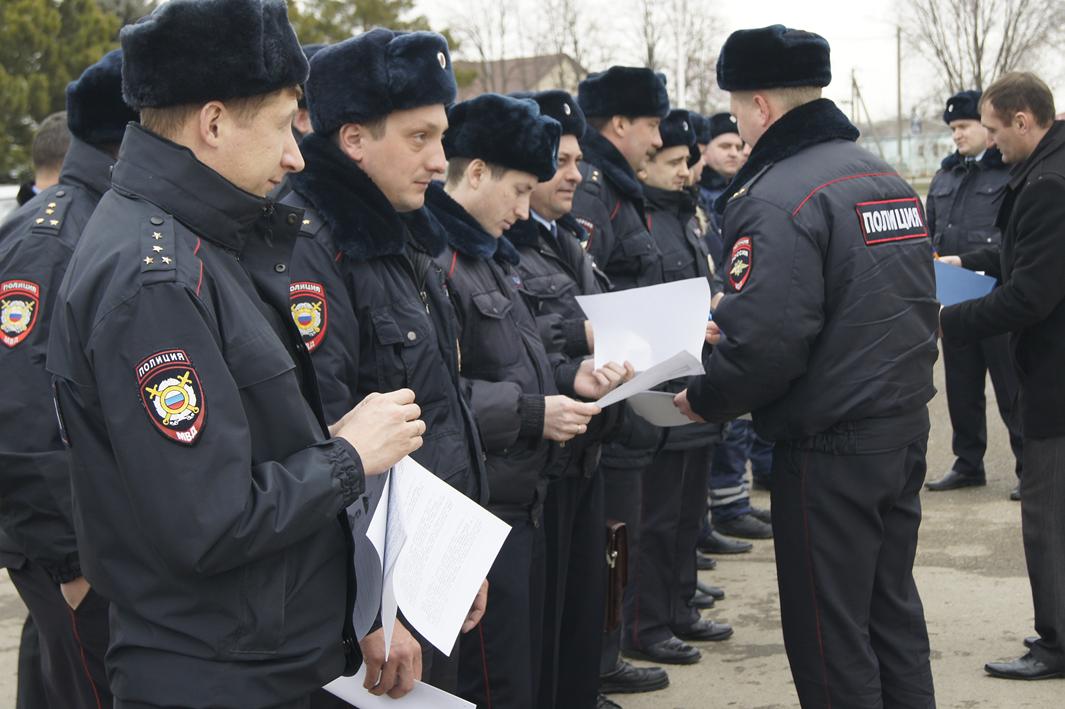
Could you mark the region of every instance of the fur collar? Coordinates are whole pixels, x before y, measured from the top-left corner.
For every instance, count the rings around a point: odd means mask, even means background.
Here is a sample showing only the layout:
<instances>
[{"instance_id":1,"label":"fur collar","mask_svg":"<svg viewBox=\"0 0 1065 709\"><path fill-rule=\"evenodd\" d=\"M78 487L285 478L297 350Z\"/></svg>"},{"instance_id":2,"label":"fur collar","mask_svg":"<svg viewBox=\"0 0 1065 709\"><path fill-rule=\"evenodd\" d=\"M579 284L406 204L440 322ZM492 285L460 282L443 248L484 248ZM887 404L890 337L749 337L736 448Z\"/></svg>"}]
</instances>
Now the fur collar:
<instances>
[{"instance_id":1,"label":"fur collar","mask_svg":"<svg viewBox=\"0 0 1065 709\"><path fill-rule=\"evenodd\" d=\"M982 168L989 169L995 169L1004 167L1004 163L1000 151L996 148L988 148L978 163ZM941 170L952 170L957 167L963 166L964 159L957 150L945 158L941 163Z\"/></svg>"},{"instance_id":2,"label":"fur collar","mask_svg":"<svg viewBox=\"0 0 1065 709\"><path fill-rule=\"evenodd\" d=\"M424 208L405 214L398 213L366 173L353 161L348 158L329 140L317 134L309 134L300 145L306 164L305 170L290 177L292 188L311 204L331 230L334 242L345 255L360 262L384 256L403 254L408 232L431 256L439 254L447 241L439 224Z\"/></svg>"},{"instance_id":3,"label":"fur collar","mask_svg":"<svg viewBox=\"0 0 1065 709\"><path fill-rule=\"evenodd\" d=\"M509 242L502 238L498 239L487 233L469 213L447 193L441 184L434 182L427 192L426 202L432 216L436 218L446 234L448 244L457 251L470 257L487 260L493 258L511 263L517 263L519 259L517 252Z\"/></svg>"},{"instance_id":4,"label":"fur collar","mask_svg":"<svg viewBox=\"0 0 1065 709\"><path fill-rule=\"evenodd\" d=\"M585 161L600 169L607 178L629 199L638 202L642 200L643 196L640 184L637 180L635 173L615 146L611 143L596 130L589 126L580 142Z\"/></svg>"},{"instance_id":5,"label":"fur collar","mask_svg":"<svg viewBox=\"0 0 1065 709\"><path fill-rule=\"evenodd\" d=\"M685 223L694 215L696 200L692 192L686 189L678 190L666 190L643 184L643 190L648 208L654 210L676 214Z\"/></svg>"},{"instance_id":6,"label":"fur collar","mask_svg":"<svg viewBox=\"0 0 1065 709\"><path fill-rule=\"evenodd\" d=\"M822 98L800 106L788 112L770 127L755 145L748 159L726 189L714 202L716 212L723 213L726 204L733 194L766 168L811 146L835 140L857 141L860 133L832 101Z\"/></svg>"}]
</instances>

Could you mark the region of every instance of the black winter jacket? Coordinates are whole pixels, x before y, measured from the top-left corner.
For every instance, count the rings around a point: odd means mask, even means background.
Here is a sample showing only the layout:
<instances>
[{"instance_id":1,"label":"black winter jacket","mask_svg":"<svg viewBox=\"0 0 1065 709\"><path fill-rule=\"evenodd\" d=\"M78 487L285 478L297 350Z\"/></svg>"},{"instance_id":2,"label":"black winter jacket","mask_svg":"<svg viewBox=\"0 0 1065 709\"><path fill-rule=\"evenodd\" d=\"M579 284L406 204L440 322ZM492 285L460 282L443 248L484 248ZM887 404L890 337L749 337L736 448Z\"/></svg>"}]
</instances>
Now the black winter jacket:
<instances>
[{"instance_id":1,"label":"black winter jacket","mask_svg":"<svg viewBox=\"0 0 1065 709\"><path fill-rule=\"evenodd\" d=\"M995 222L1010 177L998 150L990 147L979 161L967 162L956 152L944 159L940 170L933 178L926 203L927 220L934 247L939 255L958 255L1000 244L1002 236Z\"/></svg>"},{"instance_id":2,"label":"black winter jacket","mask_svg":"<svg viewBox=\"0 0 1065 709\"><path fill-rule=\"evenodd\" d=\"M822 98L787 112L761 137L744 167L716 204L724 207L725 244L729 259L726 294L713 315L725 335L707 361L707 375L692 380L688 395L694 409L709 420L724 421L752 410L758 435L770 440L800 440L845 423L920 413L933 395L932 368L937 356L937 305L930 244L920 200L906 182L887 165L853 143L859 134L832 102Z\"/></svg>"},{"instance_id":3,"label":"black winter jacket","mask_svg":"<svg viewBox=\"0 0 1065 709\"><path fill-rule=\"evenodd\" d=\"M964 267L985 271L999 278L1002 285L983 298L944 308L941 315L944 337L967 343L1009 331L1013 359L1020 381L1020 408L1025 438L1065 437L1065 375L1061 374L1065 355L1065 245L1061 228L1065 221L1065 123L1057 121L1027 160L1012 167L1007 191L996 224L1003 234L1001 249L986 249L962 257Z\"/></svg>"},{"instance_id":4,"label":"black winter jacket","mask_svg":"<svg viewBox=\"0 0 1065 709\"><path fill-rule=\"evenodd\" d=\"M264 707L305 696L362 660L350 631L354 593L350 530L342 510L360 495L365 484L359 456L347 442L327 436L310 359L290 316L288 263L303 213L245 193L196 159L192 152L132 125L127 129L111 184L82 234L61 285L53 320L46 367L56 376L58 403L70 448L76 529L86 578L111 604L110 686L125 701L187 707Z\"/></svg>"}]
</instances>

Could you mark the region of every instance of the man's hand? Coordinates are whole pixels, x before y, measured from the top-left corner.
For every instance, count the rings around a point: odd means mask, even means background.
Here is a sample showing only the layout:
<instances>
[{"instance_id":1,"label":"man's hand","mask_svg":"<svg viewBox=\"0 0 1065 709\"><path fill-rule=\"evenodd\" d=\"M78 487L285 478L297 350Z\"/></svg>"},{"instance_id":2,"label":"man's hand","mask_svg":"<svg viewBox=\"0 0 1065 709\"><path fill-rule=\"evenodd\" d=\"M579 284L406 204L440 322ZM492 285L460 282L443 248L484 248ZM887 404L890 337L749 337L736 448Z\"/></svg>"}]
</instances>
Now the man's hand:
<instances>
[{"instance_id":1,"label":"man's hand","mask_svg":"<svg viewBox=\"0 0 1065 709\"><path fill-rule=\"evenodd\" d=\"M604 396L621 384L632 379L635 374L633 366L628 362L623 366L613 362L608 363L599 369L593 369L594 361L590 358L582 361L574 380L574 389L577 394L584 398L596 400Z\"/></svg>"},{"instance_id":2,"label":"man's hand","mask_svg":"<svg viewBox=\"0 0 1065 709\"><path fill-rule=\"evenodd\" d=\"M587 425L592 416L599 414L602 410L597 406L590 403L582 403L563 395L545 396L545 404L543 438L558 442L564 442L587 431Z\"/></svg>"},{"instance_id":3,"label":"man's hand","mask_svg":"<svg viewBox=\"0 0 1065 709\"><path fill-rule=\"evenodd\" d=\"M708 321L706 328L705 337L706 343L712 346L716 346L720 341L722 334L720 327L715 321Z\"/></svg>"},{"instance_id":4,"label":"man's hand","mask_svg":"<svg viewBox=\"0 0 1065 709\"><path fill-rule=\"evenodd\" d=\"M688 418L693 421L699 423L706 422L703 418L693 411L688 401L687 394L687 388L676 395L673 400L674 405Z\"/></svg>"},{"instance_id":5,"label":"man's hand","mask_svg":"<svg viewBox=\"0 0 1065 709\"><path fill-rule=\"evenodd\" d=\"M60 584L60 590L65 600L72 610L76 610L87 595L91 587L87 580L83 576L68 582Z\"/></svg>"},{"instance_id":6,"label":"man's hand","mask_svg":"<svg viewBox=\"0 0 1065 709\"><path fill-rule=\"evenodd\" d=\"M589 353L594 353L594 331L590 320L584 320L584 330Z\"/></svg>"},{"instance_id":7,"label":"man's hand","mask_svg":"<svg viewBox=\"0 0 1065 709\"><path fill-rule=\"evenodd\" d=\"M414 403L415 395L409 388L383 394L371 393L337 423L330 427L331 435L345 439L356 449L362 461L365 473L369 475L381 474L407 455L421 447L426 426L420 419L420 408Z\"/></svg>"},{"instance_id":8,"label":"man's hand","mask_svg":"<svg viewBox=\"0 0 1065 709\"><path fill-rule=\"evenodd\" d=\"M421 679L422 671L422 654L420 645L397 617L395 624L387 663L384 659L384 632L382 628L370 633L360 641L366 672L364 686L372 694L379 696L385 694L394 699L398 699L412 690L415 681Z\"/></svg>"},{"instance_id":9,"label":"man's hand","mask_svg":"<svg viewBox=\"0 0 1065 709\"><path fill-rule=\"evenodd\" d=\"M489 583L485 578L474 600L469 613L461 628L461 633L467 633L477 626L484 614L486 609Z\"/></svg>"},{"instance_id":10,"label":"man's hand","mask_svg":"<svg viewBox=\"0 0 1065 709\"><path fill-rule=\"evenodd\" d=\"M954 255L949 255L947 256L939 256L937 260L945 264L958 267L962 267L962 261L960 256Z\"/></svg>"}]
</instances>

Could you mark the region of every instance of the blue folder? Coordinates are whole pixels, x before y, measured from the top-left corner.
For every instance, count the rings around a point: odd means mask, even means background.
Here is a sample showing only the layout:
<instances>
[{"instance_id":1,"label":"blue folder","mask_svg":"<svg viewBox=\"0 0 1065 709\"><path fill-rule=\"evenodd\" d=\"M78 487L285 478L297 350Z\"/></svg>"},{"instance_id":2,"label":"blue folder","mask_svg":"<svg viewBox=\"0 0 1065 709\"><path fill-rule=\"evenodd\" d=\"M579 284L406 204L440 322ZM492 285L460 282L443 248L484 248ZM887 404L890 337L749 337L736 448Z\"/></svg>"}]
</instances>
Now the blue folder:
<instances>
[{"instance_id":1,"label":"blue folder","mask_svg":"<svg viewBox=\"0 0 1065 709\"><path fill-rule=\"evenodd\" d=\"M953 305L957 303L982 297L990 293L996 282L994 278L961 268L949 265L937 260L934 264L935 268L938 301L944 306Z\"/></svg>"}]
</instances>

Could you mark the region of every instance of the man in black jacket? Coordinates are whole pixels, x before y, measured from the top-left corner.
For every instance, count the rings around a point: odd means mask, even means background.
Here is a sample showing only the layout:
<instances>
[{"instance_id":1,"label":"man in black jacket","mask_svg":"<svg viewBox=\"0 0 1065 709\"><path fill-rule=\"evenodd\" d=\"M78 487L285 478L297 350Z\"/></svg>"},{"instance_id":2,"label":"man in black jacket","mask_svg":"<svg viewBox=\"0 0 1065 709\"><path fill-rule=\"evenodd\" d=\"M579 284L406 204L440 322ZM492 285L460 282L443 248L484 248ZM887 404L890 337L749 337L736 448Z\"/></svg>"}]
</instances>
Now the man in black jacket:
<instances>
[{"instance_id":1,"label":"man in black jacket","mask_svg":"<svg viewBox=\"0 0 1065 709\"><path fill-rule=\"evenodd\" d=\"M958 256L1000 244L1001 234L995 223L1009 177L999 151L987 145L987 130L981 125L979 111L980 91L963 91L948 98L943 116L951 131L957 150L945 159L931 183L926 204L927 219L935 250L939 256ZM952 428L952 448L957 460L943 477L926 485L929 490L936 491L984 485L986 481L983 458L987 443L987 429L985 392L987 376L990 372L1000 415L1007 428L1016 463L1017 476L1021 473L1022 449L1020 423L1014 408L1017 392L1017 378L1009 359L1008 336L1004 335L965 344L944 340L942 344L947 399Z\"/></svg>"},{"instance_id":2,"label":"man in black jacket","mask_svg":"<svg viewBox=\"0 0 1065 709\"><path fill-rule=\"evenodd\" d=\"M381 472L420 445L424 428L410 390L370 398L328 429L322 416L312 365L290 317L288 264L302 213L264 199L285 175L303 166L290 126L307 66L281 0L172 0L122 32L124 99L141 114L142 126L127 127L111 182L76 246L56 301L47 361L55 380L61 437L70 448L77 537L85 576L111 604L111 641L106 660L116 707L307 707L309 694L343 672L353 672L361 659L350 629L354 593L350 531L343 510L361 494L365 476Z\"/></svg>"},{"instance_id":3,"label":"man in black jacket","mask_svg":"<svg viewBox=\"0 0 1065 709\"><path fill-rule=\"evenodd\" d=\"M1031 651L1014 661L986 664L988 674L1009 679L1039 679L1065 676L1065 519L1065 388L1060 370L1065 359L1065 252L1061 231L1065 218L1065 125L1054 120L1053 97L1047 85L1031 73L1007 73L984 91L981 104L981 120L1006 164L1011 165L1009 184L995 225L1003 232L1001 248L961 255L963 266L986 271L1000 279L1001 285L985 297L944 308L940 315L944 340L965 343L1007 333L1020 384L1020 411L1024 442L1024 471L1021 481L1022 527L1038 637L1026 640Z\"/></svg>"},{"instance_id":4,"label":"man in black jacket","mask_svg":"<svg viewBox=\"0 0 1065 709\"><path fill-rule=\"evenodd\" d=\"M0 347L0 366L9 380L8 394L0 405L0 525L28 559L21 569L10 568L10 577L29 608L40 634L48 702L56 706L92 707L112 701L103 665L108 641L107 601L89 587L81 573L70 498L69 457L56 426L50 376L44 366L57 292L77 240L104 192L109 188L110 171L127 123L138 118L121 100L121 50L114 50L88 69L67 88L67 111L71 140L57 184L45 189L7 219L0 229L0 328L4 347Z\"/></svg>"},{"instance_id":5,"label":"man in black jacket","mask_svg":"<svg viewBox=\"0 0 1065 709\"><path fill-rule=\"evenodd\" d=\"M751 411L757 432L774 442L772 517L785 646L802 707L872 709L886 706L930 709L935 706L923 610L913 576L929 421L926 404L933 397L932 368L937 355L935 286L930 244L918 196L889 166L854 144L859 132L820 91L831 79L828 43L818 35L779 26L733 32L722 49L717 69L719 86L728 91L742 138L753 147L750 158L717 203L724 211L728 257L726 294L716 309L706 376L693 378L675 402L694 418L723 421Z\"/></svg>"},{"instance_id":6,"label":"man in black jacket","mask_svg":"<svg viewBox=\"0 0 1065 709\"><path fill-rule=\"evenodd\" d=\"M530 194L537 183L554 177L561 126L554 120L541 114L536 102L487 93L451 108L444 146L449 161L447 188L429 187L428 206L447 232L448 248L437 259L447 273L449 290L459 315L463 382L478 420L487 455L489 493L487 507L513 527L488 576L494 595L478 631L460 639L459 690L464 699L496 707L537 707L538 701L545 554L541 512L549 479L559 474L560 444L584 432L600 408L570 397L597 399L621 382L627 372L615 364L593 372L590 363L550 363L534 318L520 294L521 277L512 267L519 256L501 235L520 219L527 219Z\"/></svg>"},{"instance_id":7,"label":"man in black jacket","mask_svg":"<svg viewBox=\"0 0 1065 709\"><path fill-rule=\"evenodd\" d=\"M445 247L445 234L422 206L429 182L446 168L441 138L447 125L445 106L454 100L456 87L446 40L438 34L397 32L380 28L316 51L306 89L313 128L300 145L307 167L287 180L291 191L282 202L305 210L291 270L291 313L314 362L327 420L334 422L369 394L407 388L413 390L431 434L413 458L462 493L476 499L487 493L480 445L473 416L460 391L456 317L439 267L432 260ZM403 664L410 671L418 643L399 621L385 670ZM454 692L454 666L425 643L425 671L433 684ZM356 552L375 553L363 534L381 493L381 484L368 485L369 506L355 505ZM378 628L362 641L368 664L367 683L371 688L384 657L383 632Z\"/></svg>"}]
</instances>

